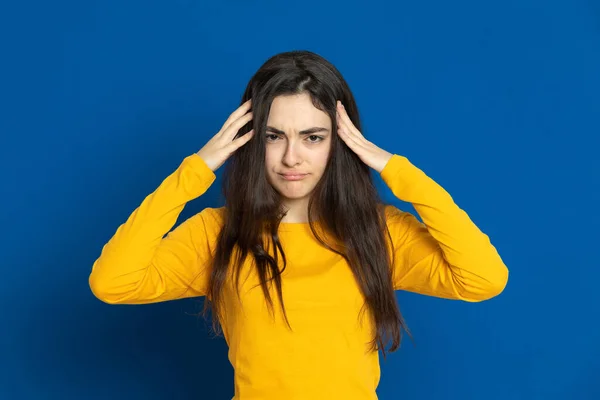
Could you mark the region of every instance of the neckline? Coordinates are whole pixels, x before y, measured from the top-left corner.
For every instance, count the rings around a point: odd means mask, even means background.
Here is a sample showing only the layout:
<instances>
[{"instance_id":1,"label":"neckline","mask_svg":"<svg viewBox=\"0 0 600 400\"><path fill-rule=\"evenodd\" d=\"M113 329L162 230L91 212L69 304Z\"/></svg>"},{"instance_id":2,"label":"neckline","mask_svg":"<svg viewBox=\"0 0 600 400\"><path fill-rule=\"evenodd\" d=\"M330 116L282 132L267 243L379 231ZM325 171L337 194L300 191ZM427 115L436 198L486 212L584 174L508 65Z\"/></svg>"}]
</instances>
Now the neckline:
<instances>
[{"instance_id":1,"label":"neckline","mask_svg":"<svg viewBox=\"0 0 600 400\"><path fill-rule=\"evenodd\" d=\"M279 231L288 232L299 232L310 231L310 226L309 222L280 222L279 227Z\"/></svg>"}]
</instances>

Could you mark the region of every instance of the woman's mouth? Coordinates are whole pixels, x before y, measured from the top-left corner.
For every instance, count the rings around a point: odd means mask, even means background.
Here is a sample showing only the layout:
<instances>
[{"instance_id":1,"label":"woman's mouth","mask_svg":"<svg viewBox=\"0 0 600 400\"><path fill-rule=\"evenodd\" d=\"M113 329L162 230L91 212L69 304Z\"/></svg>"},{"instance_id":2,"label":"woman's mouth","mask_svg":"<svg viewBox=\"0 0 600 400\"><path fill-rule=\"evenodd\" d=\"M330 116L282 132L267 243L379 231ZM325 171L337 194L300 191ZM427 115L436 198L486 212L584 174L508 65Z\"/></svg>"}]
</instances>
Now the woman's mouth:
<instances>
[{"instance_id":1,"label":"woman's mouth","mask_svg":"<svg viewBox=\"0 0 600 400\"><path fill-rule=\"evenodd\" d=\"M283 179L291 181L295 181L304 179L308 174L279 174Z\"/></svg>"}]
</instances>

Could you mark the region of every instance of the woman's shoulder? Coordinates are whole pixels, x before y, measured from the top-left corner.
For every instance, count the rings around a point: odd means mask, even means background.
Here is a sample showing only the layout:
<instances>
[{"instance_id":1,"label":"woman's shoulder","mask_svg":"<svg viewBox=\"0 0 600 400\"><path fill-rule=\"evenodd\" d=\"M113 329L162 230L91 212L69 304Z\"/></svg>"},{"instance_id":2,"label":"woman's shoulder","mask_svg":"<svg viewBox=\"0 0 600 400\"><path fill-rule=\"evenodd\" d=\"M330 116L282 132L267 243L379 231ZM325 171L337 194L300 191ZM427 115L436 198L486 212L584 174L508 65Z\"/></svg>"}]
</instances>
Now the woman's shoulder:
<instances>
[{"instance_id":1,"label":"woman's shoulder","mask_svg":"<svg viewBox=\"0 0 600 400\"><path fill-rule=\"evenodd\" d=\"M208 232L218 233L223 225L225 211L225 207L206 207L199 212L192 216L191 219L194 220L196 225L201 225Z\"/></svg>"},{"instance_id":2,"label":"woman's shoulder","mask_svg":"<svg viewBox=\"0 0 600 400\"><path fill-rule=\"evenodd\" d=\"M402 216L402 215L406 213L395 206L391 204L384 203L380 203L382 204L379 204L380 212L382 211L386 219Z\"/></svg>"},{"instance_id":3,"label":"woman's shoulder","mask_svg":"<svg viewBox=\"0 0 600 400\"><path fill-rule=\"evenodd\" d=\"M405 225L409 222L407 220L414 216L413 214L407 211L402 210L395 206L390 204L382 204L381 207L383 209L383 213L387 226L400 225Z\"/></svg>"},{"instance_id":4,"label":"woman's shoulder","mask_svg":"<svg viewBox=\"0 0 600 400\"><path fill-rule=\"evenodd\" d=\"M207 207L202 210L199 214L216 218L223 218L223 217L225 213L225 206L221 206L223 207Z\"/></svg>"}]
</instances>

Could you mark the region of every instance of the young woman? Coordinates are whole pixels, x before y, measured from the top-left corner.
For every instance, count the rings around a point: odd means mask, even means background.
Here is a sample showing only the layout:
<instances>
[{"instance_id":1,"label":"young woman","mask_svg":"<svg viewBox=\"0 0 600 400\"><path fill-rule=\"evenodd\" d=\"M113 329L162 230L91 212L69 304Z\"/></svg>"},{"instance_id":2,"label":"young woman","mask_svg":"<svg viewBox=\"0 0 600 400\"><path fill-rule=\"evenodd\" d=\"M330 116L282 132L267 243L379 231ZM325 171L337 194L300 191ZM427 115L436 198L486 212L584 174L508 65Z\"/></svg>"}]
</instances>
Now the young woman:
<instances>
[{"instance_id":1,"label":"young woman","mask_svg":"<svg viewBox=\"0 0 600 400\"><path fill-rule=\"evenodd\" d=\"M216 135L197 152L188 156L136 209L105 246L93 266L89 282L95 296L108 304L141 304L206 295L204 313L212 309L214 330L224 333L235 374L235 399L375 399L380 373L378 353L391 338L391 352L398 349L403 328L408 332L399 311L394 290L405 290L443 298L474 302L492 298L504 290L509 272L492 244L444 189L402 155L392 154L364 138L358 112L351 90L338 70L321 56L307 51L292 51L271 57L250 80L239 108L233 112ZM171 231L186 203L204 194L216 178L214 172L228 160L222 180L226 206L205 209ZM377 172L398 199L412 203L424 223L411 214L381 202L372 180L371 169Z\"/></svg>"}]
</instances>

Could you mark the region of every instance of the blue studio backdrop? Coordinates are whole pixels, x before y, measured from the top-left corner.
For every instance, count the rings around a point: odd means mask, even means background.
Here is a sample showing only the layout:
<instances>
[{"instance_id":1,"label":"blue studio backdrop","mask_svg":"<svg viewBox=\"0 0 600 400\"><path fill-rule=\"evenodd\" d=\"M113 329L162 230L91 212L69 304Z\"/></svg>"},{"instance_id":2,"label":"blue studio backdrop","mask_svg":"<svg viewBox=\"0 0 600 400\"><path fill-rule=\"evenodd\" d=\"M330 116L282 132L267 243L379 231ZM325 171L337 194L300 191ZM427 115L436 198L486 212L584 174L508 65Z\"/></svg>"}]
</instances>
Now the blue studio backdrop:
<instances>
[{"instance_id":1,"label":"blue studio backdrop","mask_svg":"<svg viewBox=\"0 0 600 400\"><path fill-rule=\"evenodd\" d=\"M93 297L87 281L94 260L122 222L186 156L202 148L234 110L251 75L271 55L293 49L311 49L332 61L347 79L357 99L366 138L390 152L404 155L442 185L490 238L510 270L509 284L500 296L482 303L458 302L399 292L397 298L416 342L405 338L400 349L383 362L378 395L382 400L600 399L600 351L598 322L600 169L598 161L600 121L600 3L591 1L503 1L348 2L202 1L62 1L50 2L13 2L0 5L1 58L0 156L2 238L0 248L2 322L0 332L0 399L230 399L233 395L233 375L223 338L212 338L203 319L195 315L202 309L202 298L139 306L110 306ZM187 205L179 222L207 207L220 206L221 173L205 195ZM410 212L414 208L401 202L378 180L382 198Z\"/></svg>"}]
</instances>

